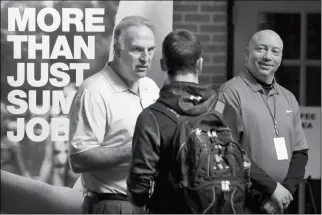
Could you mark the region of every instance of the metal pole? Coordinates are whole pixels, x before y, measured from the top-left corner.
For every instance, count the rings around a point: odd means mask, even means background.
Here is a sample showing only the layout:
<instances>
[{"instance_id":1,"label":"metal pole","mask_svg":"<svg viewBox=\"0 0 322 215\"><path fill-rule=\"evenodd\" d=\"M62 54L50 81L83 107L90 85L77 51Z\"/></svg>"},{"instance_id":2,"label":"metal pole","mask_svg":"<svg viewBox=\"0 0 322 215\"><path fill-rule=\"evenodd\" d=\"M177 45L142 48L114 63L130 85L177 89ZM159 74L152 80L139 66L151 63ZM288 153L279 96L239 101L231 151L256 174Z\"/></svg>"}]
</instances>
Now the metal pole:
<instances>
[{"instance_id":1,"label":"metal pole","mask_svg":"<svg viewBox=\"0 0 322 215\"><path fill-rule=\"evenodd\" d=\"M301 214L305 214L305 207L306 203L305 194L305 180L302 180L299 185L298 196L298 213Z\"/></svg>"}]
</instances>

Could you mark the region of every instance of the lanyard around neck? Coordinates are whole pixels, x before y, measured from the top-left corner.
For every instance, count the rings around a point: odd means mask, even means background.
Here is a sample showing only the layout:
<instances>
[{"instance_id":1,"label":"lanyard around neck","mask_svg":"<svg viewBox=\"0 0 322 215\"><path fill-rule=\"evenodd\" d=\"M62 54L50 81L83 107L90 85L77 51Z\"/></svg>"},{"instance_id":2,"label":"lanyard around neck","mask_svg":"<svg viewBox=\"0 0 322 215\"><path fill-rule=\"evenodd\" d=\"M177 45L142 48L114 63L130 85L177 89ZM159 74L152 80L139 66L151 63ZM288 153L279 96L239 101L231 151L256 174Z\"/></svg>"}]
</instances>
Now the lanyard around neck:
<instances>
[{"instance_id":1,"label":"lanyard around neck","mask_svg":"<svg viewBox=\"0 0 322 215\"><path fill-rule=\"evenodd\" d=\"M276 96L274 93L273 97L274 109L274 114L273 112L269 106L268 101L269 100L264 98L263 94L261 94L263 100L266 105L271 116L273 121L276 135L279 136L278 123L277 125L276 114ZM268 98L268 96L266 97Z\"/></svg>"}]
</instances>

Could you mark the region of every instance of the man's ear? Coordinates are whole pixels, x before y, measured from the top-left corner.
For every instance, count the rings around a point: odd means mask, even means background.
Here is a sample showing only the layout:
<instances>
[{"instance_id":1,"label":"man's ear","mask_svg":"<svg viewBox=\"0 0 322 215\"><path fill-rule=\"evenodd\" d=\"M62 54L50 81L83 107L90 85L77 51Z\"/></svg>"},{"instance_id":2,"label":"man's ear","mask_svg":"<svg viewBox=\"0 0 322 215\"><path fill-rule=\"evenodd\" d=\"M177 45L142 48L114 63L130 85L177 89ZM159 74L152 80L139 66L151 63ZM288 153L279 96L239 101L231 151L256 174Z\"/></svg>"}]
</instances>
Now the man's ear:
<instances>
[{"instance_id":1,"label":"man's ear","mask_svg":"<svg viewBox=\"0 0 322 215\"><path fill-rule=\"evenodd\" d=\"M163 58L160 59L160 64L162 71L166 72L168 69L166 65L165 59Z\"/></svg>"},{"instance_id":2,"label":"man's ear","mask_svg":"<svg viewBox=\"0 0 322 215\"><path fill-rule=\"evenodd\" d=\"M113 47L114 51L113 49L114 53L114 55L118 58L120 58L121 53L119 52L121 52L121 48L119 44L114 44Z\"/></svg>"},{"instance_id":3,"label":"man's ear","mask_svg":"<svg viewBox=\"0 0 322 215\"><path fill-rule=\"evenodd\" d=\"M247 61L249 54L249 47L246 47L244 51L244 57L246 61Z\"/></svg>"},{"instance_id":4,"label":"man's ear","mask_svg":"<svg viewBox=\"0 0 322 215\"><path fill-rule=\"evenodd\" d=\"M201 57L197 60L196 67L197 75L200 75L202 71L203 65L203 58Z\"/></svg>"}]
</instances>

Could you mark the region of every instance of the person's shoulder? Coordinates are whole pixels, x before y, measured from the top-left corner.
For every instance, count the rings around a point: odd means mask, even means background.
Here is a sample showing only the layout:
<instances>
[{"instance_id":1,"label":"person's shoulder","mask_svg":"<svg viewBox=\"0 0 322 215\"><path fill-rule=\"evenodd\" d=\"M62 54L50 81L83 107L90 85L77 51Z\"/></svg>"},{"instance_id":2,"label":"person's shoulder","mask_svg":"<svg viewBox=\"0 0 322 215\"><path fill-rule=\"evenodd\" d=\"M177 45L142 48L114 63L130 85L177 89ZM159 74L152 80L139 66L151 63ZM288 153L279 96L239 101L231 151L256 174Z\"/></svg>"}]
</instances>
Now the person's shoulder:
<instances>
[{"instance_id":1,"label":"person's shoulder","mask_svg":"<svg viewBox=\"0 0 322 215\"><path fill-rule=\"evenodd\" d=\"M141 77L140 83L141 81L141 85L142 83L145 87L154 89L159 90L159 88L155 81L152 79L148 77L143 77L142 79Z\"/></svg>"},{"instance_id":2,"label":"person's shoulder","mask_svg":"<svg viewBox=\"0 0 322 215\"><path fill-rule=\"evenodd\" d=\"M101 87L106 85L104 82L105 78L104 77L103 71L100 71L90 76L84 80L81 84L78 89L78 94L81 93L87 92L89 93L93 93L99 91L100 91Z\"/></svg>"},{"instance_id":3,"label":"person's shoulder","mask_svg":"<svg viewBox=\"0 0 322 215\"><path fill-rule=\"evenodd\" d=\"M222 93L229 92L238 91L243 81L241 77L239 76L240 75L236 76L232 78L224 83L218 88L218 92L224 92Z\"/></svg>"},{"instance_id":4,"label":"person's shoulder","mask_svg":"<svg viewBox=\"0 0 322 215\"><path fill-rule=\"evenodd\" d=\"M155 116L153 112L153 109L150 107L153 105L151 105L147 107L142 110L139 115L137 120L137 124L140 126L146 126L147 124L146 122L148 121L155 120Z\"/></svg>"},{"instance_id":5,"label":"person's shoulder","mask_svg":"<svg viewBox=\"0 0 322 215\"><path fill-rule=\"evenodd\" d=\"M278 88L279 93L283 95L283 97L293 105L297 106L299 105L297 100L294 94L290 91L281 85L277 83L276 84Z\"/></svg>"},{"instance_id":6,"label":"person's shoulder","mask_svg":"<svg viewBox=\"0 0 322 215\"><path fill-rule=\"evenodd\" d=\"M104 80L104 71L100 70L102 71L99 71L92 75L87 78L82 82L81 87L86 88L97 88L100 83Z\"/></svg>"}]
</instances>

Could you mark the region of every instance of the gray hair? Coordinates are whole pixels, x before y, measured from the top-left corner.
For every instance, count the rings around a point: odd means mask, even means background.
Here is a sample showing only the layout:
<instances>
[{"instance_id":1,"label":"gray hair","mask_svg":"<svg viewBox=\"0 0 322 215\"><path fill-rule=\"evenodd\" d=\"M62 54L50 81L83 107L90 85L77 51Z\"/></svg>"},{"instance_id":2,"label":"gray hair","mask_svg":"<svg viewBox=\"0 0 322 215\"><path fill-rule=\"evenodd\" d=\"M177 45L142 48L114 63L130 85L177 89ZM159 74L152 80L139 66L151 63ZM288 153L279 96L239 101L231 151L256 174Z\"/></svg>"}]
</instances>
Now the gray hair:
<instances>
[{"instance_id":1,"label":"gray hair","mask_svg":"<svg viewBox=\"0 0 322 215\"><path fill-rule=\"evenodd\" d=\"M154 34L155 32L155 26L146 18L139 16L130 16L123 18L120 22L115 28L114 33L114 47L115 45L119 45L123 46L124 44L124 32L129 28L135 26L145 26L151 29Z\"/></svg>"}]
</instances>

